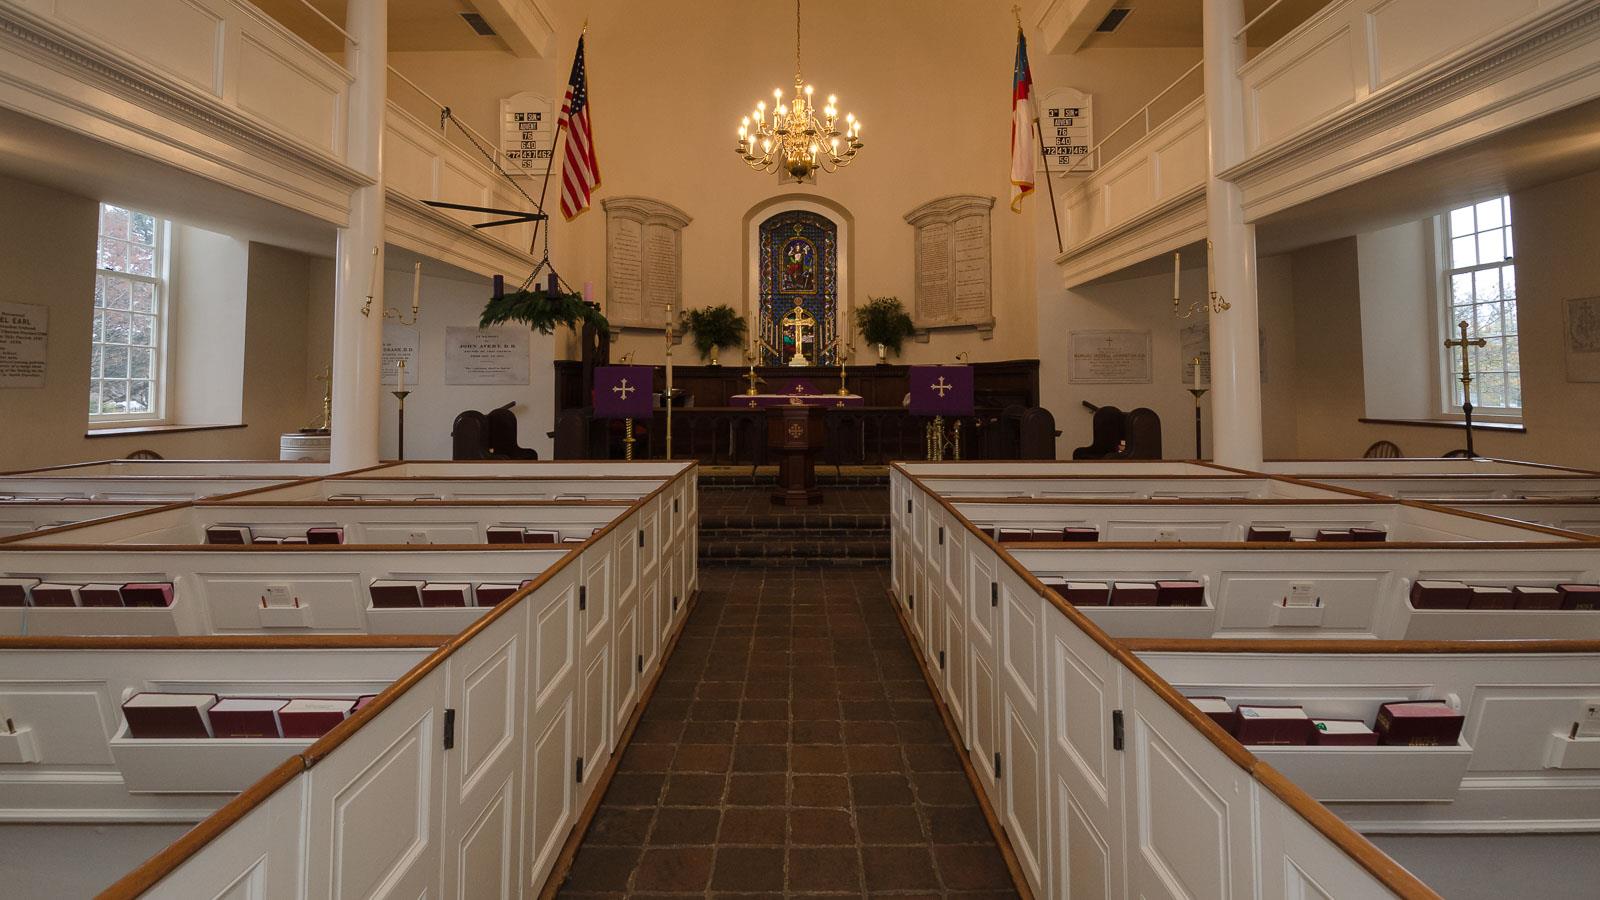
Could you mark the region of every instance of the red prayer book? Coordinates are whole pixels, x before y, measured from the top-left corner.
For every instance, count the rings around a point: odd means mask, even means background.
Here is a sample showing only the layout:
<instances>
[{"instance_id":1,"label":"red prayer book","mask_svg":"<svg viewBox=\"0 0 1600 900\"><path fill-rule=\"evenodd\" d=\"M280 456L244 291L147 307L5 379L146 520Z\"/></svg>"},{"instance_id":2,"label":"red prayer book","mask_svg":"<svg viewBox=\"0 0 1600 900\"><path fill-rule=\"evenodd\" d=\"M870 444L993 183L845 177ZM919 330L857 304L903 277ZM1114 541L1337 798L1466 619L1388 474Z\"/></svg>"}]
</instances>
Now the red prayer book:
<instances>
[{"instance_id":1,"label":"red prayer book","mask_svg":"<svg viewBox=\"0 0 1600 900\"><path fill-rule=\"evenodd\" d=\"M1556 588L1539 586L1514 586L1512 590L1515 600L1515 608L1523 610L1557 610L1561 608L1562 594Z\"/></svg>"},{"instance_id":2,"label":"red prayer book","mask_svg":"<svg viewBox=\"0 0 1600 900\"><path fill-rule=\"evenodd\" d=\"M1361 527L1353 527L1349 530L1352 540L1367 542L1385 542L1388 536L1386 531L1382 529Z\"/></svg>"},{"instance_id":3,"label":"red prayer book","mask_svg":"<svg viewBox=\"0 0 1600 900\"><path fill-rule=\"evenodd\" d=\"M1136 582L1115 582L1112 586L1109 599L1109 606L1131 606L1144 607L1157 605L1158 589L1157 584Z\"/></svg>"},{"instance_id":4,"label":"red prayer book","mask_svg":"<svg viewBox=\"0 0 1600 900\"><path fill-rule=\"evenodd\" d=\"M30 596L32 592L40 583L40 579L30 578L6 578L0 580L0 607L20 607L29 605Z\"/></svg>"},{"instance_id":5,"label":"red prayer book","mask_svg":"<svg viewBox=\"0 0 1600 900\"><path fill-rule=\"evenodd\" d=\"M507 599L520 589L520 585L511 583L484 583L477 585L475 592L476 605L480 607L490 607L495 606Z\"/></svg>"},{"instance_id":6,"label":"red prayer book","mask_svg":"<svg viewBox=\"0 0 1600 900\"><path fill-rule=\"evenodd\" d=\"M1499 586L1472 586L1468 608L1478 610L1501 610L1514 609L1516 605L1516 597L1511 588Z\"/></svg>"},{"instance_id":7,"label":"red prayer book","mask_svg":"<svg viewBox=\"0 0 1600 900\"><path fill-rule=\"evenodd\" d=\"M1354 539L1349 529L1319 529L1316 533L1316 540L1320 542L1347 542Z\"/></svg>"},{"instance_id":8,"label":"red prayer book","mask_svg":"<svg viewBox=\"0 0 1600 900\"><path fill-rule=\"evenodd\" d=\"M307 544L344 544L344 529L340 527L327 527L312 527L307 529L306 540Z\"/></svg>"},{"instance_id":9,"label":"red prayer book","mask_svg":"<svg viewBox=\"0 0 1600 900\"><path fill-rule=\"evenodd\" d=\"M1161 606L1204 606L1204 589L1201 582L1189 580L1179 580L1177 581L1160 581L1156 582L1157 594L1156 605Z\"/></svg>"},{"instance_id":10,"label":"red prayer book","mask_svg":"<svg viewBox=\"0 0 1600 900\"><path fill-rule=\"evenodd\" d=\"M158 583L130 583L123 586L121 592L124 604L129 607L152 607L163 608L172 606L174 594L174 586L171 582Z\"/></svg>"},{"instance_id":11,"label":"red prayer book","mask_svg":"<svg viewBox=\"0 0 1600 900\"><path fill-rule=\"evenodd\" d=\"M524 544L525 529L519 527L509 526L487 526L486 531L486 543L491 544Z\"/></svg>"},{"instance_id":12,"label":"red prayer book","mask_svg":"<svg viewBox=\"0 0 1600 900\"><path fill-rule=\"evenodd\" d=\"M279 710L278 714L285 738L317 738L325 734L340 723L353 711L355 700L350 698L297 698L289 701Z\"/></svg>"},{"instance_id":13,"label":"red prayer book","mask_svg":"<svg viewBox=\"0 0 1600 900\"><path fill-rule=\"evenodd\" d=\"M279 698L223 698L210 708L208 715L214 736L221 738L278 738L283 736L278 713L289 701Z\"/></svg>"},{"instance_id":14,"label":"red prayer book","mask_svg":"<svg viewBox=\"0 0 1600 900\"><path fill-rule=\"evenodd\" d=\"M1333 746L1360 746L1377 745L1378 735L1360 719L1312 719L1311 743L1316 745Z\"/></svg>"},{"instance_id":15,"label":"red prayer book","mask_svg":"<svg viewBox=\"0 0 1600 900\"><path fill-rule=\"evenodd\" d=\"M1580 584L1564 584L1556 586L1561 598L1561 609L1568 610L1591 610L1600 609L1600 585Z\"/></svg>"},{"instance_id":16,"label":"red prayer book","mask_svg":"<svg viewBox=\"0 0 1600 900\"><path fill-rule=\"evenodd\" d=\"M1187 697L1190 703L1230 734L1234 734L1237 730L1240 717L1237 711L1232 708L1225 698L1221 697L1203 696L1201 697Z\"/></svg>"},{"instance_id":17,"label":"red prayer book","mask_svg":"<svg viewBox=\"0 0 1600 900\"><path fill-rule=\"evenodd\" d=\"M523 542L530 544L554 544L560 541L560 532L552 530L527 529L524 534Z\"/></svg>"},{"instance_id":18,"label":"red prayer book","mask_svg":"<svg viewBox=\"0 0 1600 900\"><path fill-rule=\"evenodd\" d=\"M210 525L205 528L205 543L216 545L243 545L252 543L252 532L249 526L223 525Z\"/></svg>"},{"instance_id":19,"label":"red prayer book","mask_svg":"<svg viewBox=\"0 0 1600 900\"><path fill-rule=\"evenodd\" d=\"M1470 588L1462 582L1431 580L1418 580L1411 585L1410 598L1412 607L1416 609L1465 609L1469 606L1471 594Z\"/></svg>"},{"instance_id":20,"label":"red prayer book","mask_svg":"<svg viewBox=\"0 0 1600 900\"><path fill-rule=\"evenodd\" d=\"M128 736L135 738L208 738L212 735L207 713L218 700L217 695L206 693L178 693L140 692L122 703L123 716L128 726Z\"/></svg>"},{"instance_id":21,"label":"red prayer book","mask_svg":"<svg viewBox=\"0 0 1600 900\"><path fill-rule=\"evenodd\" d=\"M464 607L469 605L469 596L472 591L472 585L465 583L425 583L421 590L421 598L423 607Z\"/></svg>"},{"instance_id":22,"label":"red prayer book","mask_svg":"<svg viewBox=\"0 0 1600 900\"><path fill-rule=\"evenodd\" d=\"M997 529L997 541L1004 543L1007 542L1028 542L1033 540L1033 536L1032 531L1028 529L1006 528Z\"/></svg>"},{"instance_id":23,"label":"red prayer book","mask_svg":"<svg viewBox=\"0 0 1600 900\"><path fill-rule=\"evenodd\" d=\"M1375 729L1381 743L1385 745L1422 746L1452 746L1457 743L1465 718L1441 700L1387 702L1380 707Z\"/></svg>"},{"instance_id":24,"label":"red prayer book","mask_svg":"<svg viewBox=\"0 0 1600 900\"><path fill-rule=\"evenodd\" d=\"M1097 528L1087 527L1067 526L1062 530L1062 540L1069 542L1098 542L1100 537Z\"/></svg>"},{"instance_id":25,"label":"red prayer book","mask_svg":"<svg viewBox=\"0 0 1600 900\"><path fill-rule=\"evenodd\" d=\"M85 607L124 607L125 603L122 591L122 585L107 583L92 583L83 586L79 593L80 604Z\"/></svg>"},{"instance_id":26,"label":"red prayer book","mask_svg":"<svg viewBox=\"0 0 1600 900\"><path fill-rule=\"evenodd\" d=\"M1236 736L1241 743L1261 745L1304 745L1310 741L1312 726L1311 720L1300 706L1240 705L1237 709L1240 718Z\"/></svg>"},{"instance_id":27,"label":"red prayer book","mask_svg":"<svg viewBox=\"0 0 1600 900\"><path fill-rule=\"evenodd\" d=\"M1058 590L1064 598L1075 606L1106 606L1110 601L1110 588L1105 582L1067 582Z\"/></svg>"},{"instance_id":28,"label":"red prayer book","mask_svg":"<svg viewBox=\"0 0 1600 900\"><path fill-rule=\"evenodd\" d=\"M1247 532L1246 540L1252 542L1289 542L1293 540L1290 529L1276 526L1250 526Z\"/></svg>"},{"instance_id":29,"label":"red prayer book","mask_svg":"<svg viewBox=\"0 0 1600 900\"><path fill-rule=\"evenodd\" d=\"M421 592L426 583L422 581L383 579L376 579L368 586L373 608L414 608L423 606Z\"/></svg>"},{"instance_id":30,"label":"red prayer book","mask_svg":"<svg viewBox=\"0 0 1600 900\"><path fill-rule=\"evenodd\" d=\"M38 583L31 589L30 596L33 607L75 607L81 605L81 597L82 585L58 583Z\"/></svg>"}]
</instances>

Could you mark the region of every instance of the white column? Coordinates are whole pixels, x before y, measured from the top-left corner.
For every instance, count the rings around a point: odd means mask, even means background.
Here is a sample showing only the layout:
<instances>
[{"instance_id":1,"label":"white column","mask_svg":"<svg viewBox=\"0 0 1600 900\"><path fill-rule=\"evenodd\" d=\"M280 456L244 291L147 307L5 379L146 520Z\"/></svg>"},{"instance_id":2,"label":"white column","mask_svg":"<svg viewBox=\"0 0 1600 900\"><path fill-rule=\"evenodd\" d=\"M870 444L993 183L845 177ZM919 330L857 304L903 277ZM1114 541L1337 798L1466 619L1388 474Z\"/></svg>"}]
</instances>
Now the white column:
<instances>
[{"instance_id":1,"label":"white column","mask_svg":"<svg viewBox=\"0 0 1600 900\"><path fill-rule=\"evenodd\" d=\"M1243 159L1245 148L1243 89L1236 72L1244 59L1244 42L1234 37L1245 21L1242 0L1204 0L1204 73L1209 145L1207 196L1208 233L1212 244L1211 262L1217 291L1232 307L1210 315L1212 441L1213 459L1222 464L1245 468L1255 468L1262 462L1262 441L1259 324L1254 226L1244 222L1240 188L1215 174Z\"/></svg>"},{"instance_id":2,"label":"white column","mask_svg":"<svg viewBox=\"0 0 1600 900\"><path fill-rule=\"evenodd\" d=\"M382 141L387 79L387 0L347 0L346 29L358 46L346 48L354 80L349 96L347 136L349 164L374 178L375 183L352 192L349 224L338 231L333 335L332 464L336 471L372 465L378 461L380 403L382 396L380 369L383 297L382 251L385 225L385 192L382 164ZM369 316L361 314L370 293L373 298Z\"/></svg>"}]
</instances>

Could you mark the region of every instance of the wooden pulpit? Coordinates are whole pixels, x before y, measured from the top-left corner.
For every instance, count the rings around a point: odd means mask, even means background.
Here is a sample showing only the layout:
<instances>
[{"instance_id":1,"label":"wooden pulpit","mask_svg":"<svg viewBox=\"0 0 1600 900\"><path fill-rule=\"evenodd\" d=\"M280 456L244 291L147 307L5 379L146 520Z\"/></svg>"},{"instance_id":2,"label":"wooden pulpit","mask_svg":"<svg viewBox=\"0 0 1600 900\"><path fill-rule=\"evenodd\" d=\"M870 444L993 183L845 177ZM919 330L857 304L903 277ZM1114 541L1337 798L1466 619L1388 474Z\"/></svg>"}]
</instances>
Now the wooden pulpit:
<instances>
[{"instance_id":1,"label":"wooden pulpit","mask_svg":"<svg viewBox=\"0 0 1600 900\"><path fill-rule=\"evenodd\" d=\"M816 484L815 461L817 453L825 444L824 410L818 406L771 406L767 410L767 445L769 452L779 460L778 484L780 489L772 495L772 503L788 506L805 506L822 503L822 494Z\"/></svg>"}]
</instances>

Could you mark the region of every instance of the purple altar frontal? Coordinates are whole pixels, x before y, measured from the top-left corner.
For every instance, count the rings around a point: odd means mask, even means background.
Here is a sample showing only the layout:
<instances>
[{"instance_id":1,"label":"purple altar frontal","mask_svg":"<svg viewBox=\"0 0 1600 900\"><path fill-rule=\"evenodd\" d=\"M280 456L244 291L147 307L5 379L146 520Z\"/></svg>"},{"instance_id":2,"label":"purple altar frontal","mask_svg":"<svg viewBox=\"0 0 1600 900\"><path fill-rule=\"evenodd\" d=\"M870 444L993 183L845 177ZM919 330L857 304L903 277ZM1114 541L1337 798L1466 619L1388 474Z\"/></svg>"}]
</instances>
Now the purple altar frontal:
<instances>
[{"instance_id":1,"label":"purple altar frontal","mask_svg":"<svg viewBox=\"0 0 1600 900\"><path fill-rule=\"evenodd\" d=\"M863 407L865 403L863 396L853 394L845 395L818 393L805 393L803 394L738 394L730 397L729 406L748 408L762 408L788 406L809 406L835 408Z\"/></svg>"}]
</instances>

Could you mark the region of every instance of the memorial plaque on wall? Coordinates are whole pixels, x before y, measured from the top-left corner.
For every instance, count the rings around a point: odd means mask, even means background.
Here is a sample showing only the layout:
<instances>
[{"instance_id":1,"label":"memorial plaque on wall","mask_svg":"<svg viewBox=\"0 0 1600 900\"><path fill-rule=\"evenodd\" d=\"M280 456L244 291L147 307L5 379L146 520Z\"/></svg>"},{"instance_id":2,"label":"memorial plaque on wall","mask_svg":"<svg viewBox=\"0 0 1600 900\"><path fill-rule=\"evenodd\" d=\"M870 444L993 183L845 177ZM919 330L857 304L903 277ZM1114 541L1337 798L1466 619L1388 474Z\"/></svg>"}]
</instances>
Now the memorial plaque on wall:
<instances>
[{"instance_id":1,"label":"memorial plaque on wall","mask_svg":"<svg viewBox=\"0 0 1600 900\"><path fill-rule=\"evenodd\" d=\"M1200 322L1182 327L1179 333L1180 340L1181 382L1187 386L1194 382L1193 361L1196 356L1200 358L1200 384L1208 388L1211 383L1211 370L1209 336L1209 318L1203 318ZM1262 384L1268 383L1265 329L1259 331L1259 352L1260 380Z\"/></svg>"},{"instance_id":2,"label":"memorial plaque on wall","mask_svg":"<svg viewBox=\"0 0 1600 900\"><path fill-rule=\"evenodd\" d=\"M1063 172L1076 163L1073 174L1088 173L1094 170L1093 160L1085 159L1093 143L1093 126L1092 95L1070 88L1061 88L1046 93L1039 109L1039 124L1043 140L1041 149L1052 172Z\"/></svg>"},{"instance_id":3,"label":"memorial plaque on wall","mask_svg":"<svg viewBox=\"0 0 1600 900\"><path fill-rule=\"evenodd\" d=\"M500 101L502 127L501 148L508 161L512 175L542 175L550 163L554 145L556 119L552 101L531 92L522 92Z\"/></svg>"},{"instance_id":4,"label":"memorial plaque on wall","mask_svg":"<svg viewBox=\"0 0 1600 900\"><path fill-rule=\"evenodd\" d=\"M448 326L446 330L445 363L445 385L526 385L530 383L530 330L525 327L479 329L475 327Z\"/></svg>"},{"instance_id":5,"label":"memorial plaque on wall","mask_svg":"<svg viewBox=\"0 0 1600 900\"><path fill-rule=\"evenodd\" d=\"M1567 299L1563 305L1564 320L1566 381L1571 382L1600 382L1600 297Z\"/></svg>"},{"instance_id":6,"label":"memorial plaque on wall","mask_svg":"<svg viewBox=\"0 0 1600 900\"><path fill-rule=\"evenodd\" d=\"M1097 330L1093 331L1071 331L1069 337L1069 382L1084 384L1147 384L1152 382L1151 348L1153 335L1148 331L1116 330Z\"/></svg>"},{"instance_id":7,"label":"memorial plaque on wall","mask_svg":"<svg viewBox=\"0 0 1600 900\"><path fill-rule=\"evenodd\" d=\"M912 318L917 328L976 327L985 340L993 335L991 240L990 214L996 198L976 195L956 195L929 201L906 214L905 219L915 230L916 295L912 307Z\"/></svg>"},{"instance_id":8,"label":"memorial plaque on wall","mask_svg":"<svg viewBox=\"0 0 1600 900\"><path fill-rule=\"evenodd\" d=\"M383 326L381 361L381 385L396 385L398 380L398 363L404 360L407 385L415 385L420 377L420 335L416 329L386 321Z\"/></svg>"},{"instance_id":9,"label":"memorial plaque on wall","mask_svg":"<svg viewBox=\"0 0 1600 900\"><path fill-rule=\"evenodd\" d=\"M46 306L0 302L0 388L41 388L45 386L49 310Z\"/></svg>"},{"instance_id":10,"label":"memorial plaque on wall","mask_svg":"<svg viewBox=\"0 0 1600 900\"><path fill-rule=\"evenodd\" d=\"M606 293L605 315L613 325L657 329L665 328L669 308L682 311L682 230L692 221L687 214L673 206L644 197L615 197L602 200L607 222Z\"/></svg>"}]
</instances>

